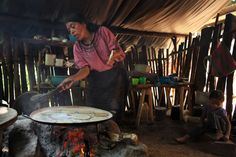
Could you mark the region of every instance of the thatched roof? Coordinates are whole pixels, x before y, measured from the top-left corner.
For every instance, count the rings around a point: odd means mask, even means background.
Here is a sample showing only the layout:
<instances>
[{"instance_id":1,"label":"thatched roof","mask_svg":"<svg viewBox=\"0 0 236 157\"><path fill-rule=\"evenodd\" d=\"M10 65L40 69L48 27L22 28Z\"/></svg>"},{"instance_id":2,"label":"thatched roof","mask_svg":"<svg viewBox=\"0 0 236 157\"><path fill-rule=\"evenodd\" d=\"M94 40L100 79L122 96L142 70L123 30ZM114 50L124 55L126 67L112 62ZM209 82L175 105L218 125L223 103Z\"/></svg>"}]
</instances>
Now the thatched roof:
<instances>
[{"instance_id":1,"label":"thatched roof","mask_svg":"<svg viewBox=\"0 0 236 157\"><path fill-rule=\"evenodd\" d=\"M62 32L66 33L66 30L62 20L65 16L71 13L79 12L90 18L95 23L115 28L114 30L121 32L126 32L141 33L152 32L148 35L163 36L171 36L174 34L180 35L185 35L191 32L198 31L207 21L213 17L227 4L228 0L0 0L0 20L1 24L0 27L2 30L11 32L18 36L26 36L31 37L36 34L45 34L50 35L53 28L55 35L59 32L63 34Z\"/></svg>"}]
</instances>

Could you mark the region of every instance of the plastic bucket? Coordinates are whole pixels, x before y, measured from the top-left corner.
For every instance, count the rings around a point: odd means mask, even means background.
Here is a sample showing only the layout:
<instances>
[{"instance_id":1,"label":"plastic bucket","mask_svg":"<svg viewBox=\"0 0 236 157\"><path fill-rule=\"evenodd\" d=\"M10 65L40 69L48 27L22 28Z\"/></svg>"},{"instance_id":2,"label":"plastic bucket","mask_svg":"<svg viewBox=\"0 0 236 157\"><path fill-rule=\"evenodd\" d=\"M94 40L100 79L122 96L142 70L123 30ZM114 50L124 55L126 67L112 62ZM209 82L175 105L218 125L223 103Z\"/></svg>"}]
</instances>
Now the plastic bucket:
<instances>
[{"instance_id":1,"label":"plastic bucket","mask_svg":"<svg viewBox=\"0 0 236 157\"><path fill-rule=\"evenodd\" d=\"M138 85L139 83L139 78L132 78L131 82L132 80L132 85Z\"/></svg>"},{"instance_id":2,"label":"plastic bucket","mask_svg":"<svg viewBox=\"0 0 236 157\"><path fill-rule=\"evenodd\" d=\"M139 77L139 84L146 84L146 77Z\"/></svg>"},{"instance_id":3,"label":"plastic bucket","mask_svg":"<svg viewBox=\"0 0 236 157\"><path fill-rule=\"evenodd\" d=\"M173 107L172 105L171 112L171 119L174 120L180 120L180 105L174 105Z\"/></svg>"},{"instance_id":4,"label":"plastic bucket","mask_svg":"<svg viewBox=\"0 0 236 157\"><path fill-rule=\"evenodd\" d=\"M166 116L166 112L167 108L165 107L155 107L156 113L156 120L158 121L163 120Z\"/></svg>"}]
</instances>

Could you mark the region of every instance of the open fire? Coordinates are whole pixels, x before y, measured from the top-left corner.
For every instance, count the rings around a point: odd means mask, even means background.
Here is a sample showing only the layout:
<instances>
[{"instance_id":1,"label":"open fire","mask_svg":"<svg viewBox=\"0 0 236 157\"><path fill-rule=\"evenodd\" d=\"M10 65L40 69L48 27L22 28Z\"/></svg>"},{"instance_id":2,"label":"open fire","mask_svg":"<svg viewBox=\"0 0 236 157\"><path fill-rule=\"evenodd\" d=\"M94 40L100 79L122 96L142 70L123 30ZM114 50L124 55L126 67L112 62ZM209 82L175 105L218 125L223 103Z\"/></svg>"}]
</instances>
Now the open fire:
<instances>
[{"instance_id":1,"label":"open fire","mask_svg":"<svg viewBox=\"0 0 236 157\"><path fill-rule=\"evenodd\" d=\"M63 145L58 157L94 157L95 155L95 151L94 147L97 142L97 140L95 136L89 135L86 134L84 129L80 128L77 128L66 131L66 132L63 138Z\"/></svg>"}]
</instances>

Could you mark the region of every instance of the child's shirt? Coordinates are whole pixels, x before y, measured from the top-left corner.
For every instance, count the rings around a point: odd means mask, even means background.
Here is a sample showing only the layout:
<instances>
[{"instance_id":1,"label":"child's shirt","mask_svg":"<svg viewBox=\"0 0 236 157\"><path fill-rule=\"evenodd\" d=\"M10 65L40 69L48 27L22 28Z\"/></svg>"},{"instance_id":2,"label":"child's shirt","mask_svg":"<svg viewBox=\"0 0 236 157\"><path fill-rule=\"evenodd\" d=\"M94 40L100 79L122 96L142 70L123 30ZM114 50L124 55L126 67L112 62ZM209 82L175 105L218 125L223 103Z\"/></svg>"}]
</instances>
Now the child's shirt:
<instances>
[{"instance_id":1,"label":"child's shirt","mask_svg":"<svg viewBox=\"0 0 236 157\"><path fill-rule=\"evenodd\" d=\"M227 122L226 121L227 117L227 113L226 110L221 107L219 108L212 108L211 105L205 105L203 112L206 116L207 119L207 123L206 124L209 129L219 130L223 132L227 131L226 130L226 126Z\"/></svg>"}]
</instances>

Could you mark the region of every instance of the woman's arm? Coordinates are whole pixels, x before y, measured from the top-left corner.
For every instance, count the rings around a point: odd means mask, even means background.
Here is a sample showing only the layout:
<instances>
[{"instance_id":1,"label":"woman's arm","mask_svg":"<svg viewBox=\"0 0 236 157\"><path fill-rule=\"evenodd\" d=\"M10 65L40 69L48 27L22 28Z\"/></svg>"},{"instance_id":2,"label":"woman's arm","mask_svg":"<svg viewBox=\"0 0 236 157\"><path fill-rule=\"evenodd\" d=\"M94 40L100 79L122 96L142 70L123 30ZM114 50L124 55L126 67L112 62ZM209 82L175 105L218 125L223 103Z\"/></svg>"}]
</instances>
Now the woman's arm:
<instances>
[{"instance_id":1,"label":"woman's arm","mask_svg":"<svg viewBox=\"0 0 236 157\"><path fill-rule=\"evenodd\" d=\"M85 78L89 75L90 71L89 67L87 66L86 66L82 68L75 74L70 76L61 82L58 86L59 90L60 88L62 92L63 91L70 88L73 84L76 81L81 80Z\"/></svg>"}]
</instances>

